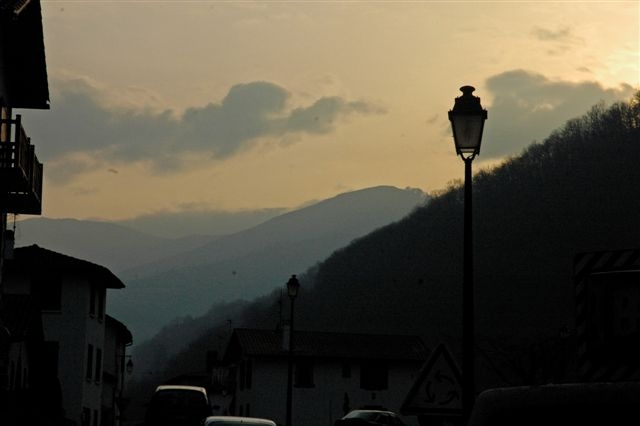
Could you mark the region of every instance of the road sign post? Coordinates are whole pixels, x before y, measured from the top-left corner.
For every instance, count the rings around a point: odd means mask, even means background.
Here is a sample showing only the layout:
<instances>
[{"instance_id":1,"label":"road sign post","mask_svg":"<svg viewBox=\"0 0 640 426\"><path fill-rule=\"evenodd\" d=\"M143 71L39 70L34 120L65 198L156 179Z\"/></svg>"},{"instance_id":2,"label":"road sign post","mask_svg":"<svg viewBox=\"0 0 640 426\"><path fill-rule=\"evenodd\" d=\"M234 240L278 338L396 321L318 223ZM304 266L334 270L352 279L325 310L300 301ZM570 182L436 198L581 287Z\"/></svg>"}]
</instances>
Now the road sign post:
<instances>
[{"instance_id":1,"label":"road sign post","mask_svg":"<svg viewBox=\"0 0 640 426\"><path fill-rule=\"evenodd\" d=\"M444 344L439 344L424 365L403 403L400 410L400 414L418 416L421 425L428 426L444 426L449 425L454 426L462 424L463 409L462 404L462 383L460 371L449 351Z\"/></svg>"}]
</instances>

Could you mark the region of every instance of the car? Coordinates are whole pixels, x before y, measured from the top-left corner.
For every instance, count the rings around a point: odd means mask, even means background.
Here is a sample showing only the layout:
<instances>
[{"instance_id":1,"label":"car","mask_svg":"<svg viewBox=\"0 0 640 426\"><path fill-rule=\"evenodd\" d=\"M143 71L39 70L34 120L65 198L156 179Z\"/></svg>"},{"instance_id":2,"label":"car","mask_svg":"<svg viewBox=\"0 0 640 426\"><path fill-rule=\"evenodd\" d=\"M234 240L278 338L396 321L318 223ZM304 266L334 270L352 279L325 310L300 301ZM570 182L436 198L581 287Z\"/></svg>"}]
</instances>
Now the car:
<instances>
[{"instance_id":1,"label":"car","mask_svg":"<svg viewBox=\"0 0 640 426\"><path fill-rule=\"evenodd\" d=\"M147 426L201 426L205 418L211 415L211 412L206 389L199 386L177 385L160 385L156 389L147 408L144 425Z\"/></svg>"},{"instance_id":2,"label":"car","mask_svg":"<svg viewBox=\"0 0 640 426\"><path fill-rule=\"evenodd\" d=\"M636 425L640 424L640 383L636 382L626 383L572 383L488 389L480 393L473 409L468 426L510 426L514 425L525 426L554 426L577 425L581 426Z\"/></svg>"},{"instance_id":3,"label":"car","mask_svg":"<svg viewBox=\"0 0 640 426\"><path fill-rule=\"evenodd\" d=\"M271 420L260 418L247 417L229 416L210 416L206 418L203 426L235 426L239 425L256 426L277 426L275 422Z\"/></svg>"},{"instance_id":4,"label":"car","mask_svg":"<svg viewBox=\"0 0 640 426\"><path fill-rule=\"evenodd\" d=\"M386 425L391 426L405 426L405 424L398 415L391 411L383 410L353 410L340 419L334 422L334 426L370 426Z\"/></svg>"}]
</instances>

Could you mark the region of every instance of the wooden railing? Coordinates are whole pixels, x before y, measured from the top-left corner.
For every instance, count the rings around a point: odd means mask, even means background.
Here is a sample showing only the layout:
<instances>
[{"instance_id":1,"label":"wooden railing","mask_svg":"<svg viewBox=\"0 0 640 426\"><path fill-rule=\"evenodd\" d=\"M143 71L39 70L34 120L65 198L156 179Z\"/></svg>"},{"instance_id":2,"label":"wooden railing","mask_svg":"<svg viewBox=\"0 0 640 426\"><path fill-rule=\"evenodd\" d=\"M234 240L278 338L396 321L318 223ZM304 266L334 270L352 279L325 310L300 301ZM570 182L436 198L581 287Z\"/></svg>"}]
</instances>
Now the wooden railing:
<instances>
[{"instance_id":1,"label":"wooden railing","mask_svg":"<svg viewBox=\"0 0 640 426\"><path fill-rule=\"evenodd\" d=\"M43 165L39 162L35 153L35 148L31 143L21 123L21 116L16 114L16 119L6 118L0 118L0 210L5 212L31 214L40 214L41 208L43 172Z\"/></svg>"}]
</instances>

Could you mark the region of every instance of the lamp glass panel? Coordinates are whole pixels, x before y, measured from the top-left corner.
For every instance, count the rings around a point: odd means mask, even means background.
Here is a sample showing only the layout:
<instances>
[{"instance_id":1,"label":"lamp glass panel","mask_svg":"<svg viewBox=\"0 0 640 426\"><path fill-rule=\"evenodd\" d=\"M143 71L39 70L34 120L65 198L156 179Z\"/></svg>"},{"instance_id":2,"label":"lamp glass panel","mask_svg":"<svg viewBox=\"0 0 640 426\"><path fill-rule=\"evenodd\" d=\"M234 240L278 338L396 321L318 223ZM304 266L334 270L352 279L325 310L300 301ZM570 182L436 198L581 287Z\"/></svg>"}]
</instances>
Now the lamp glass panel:
<instances>
[{"instance_id":1,"label":"lamp glass panel","mask_svg":"<svg viewBox=\"0 0 640 426\"><path fill-rule=\"evenodd\" d=\"M288 294L290 298L296 297L299 289L300 284L299 283L296 278L291 278L288 282L287 284L287 288Z\"/></svg>"},{"instance_id":2,"label":"lamp glass panel","mask_svg":"<svg viewBox=\"0 0 640 426\"><path fill-rule=\"evenodd\" d=\"M464 152L473 152L479 150L482 134L484 121L484 117L481 115L469 115L468 114L455 116L452 120L455 142L458 150Z\"/></svg>"}]
</instances>

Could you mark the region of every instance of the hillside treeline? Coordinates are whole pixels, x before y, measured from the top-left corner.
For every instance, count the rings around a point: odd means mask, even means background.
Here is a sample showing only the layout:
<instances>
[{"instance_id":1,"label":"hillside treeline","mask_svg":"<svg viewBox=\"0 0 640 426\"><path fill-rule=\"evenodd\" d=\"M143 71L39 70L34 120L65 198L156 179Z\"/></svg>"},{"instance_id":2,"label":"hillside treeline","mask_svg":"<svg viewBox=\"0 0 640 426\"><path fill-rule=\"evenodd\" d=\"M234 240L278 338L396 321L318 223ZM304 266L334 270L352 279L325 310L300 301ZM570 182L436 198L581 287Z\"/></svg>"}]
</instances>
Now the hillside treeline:
<instances>
[{"instance_id":1,"label":"hillside treeline","mask_svg":"<svg viewBox=\"0 0 640 426\"><path fill-rule=\"evenodd\" d=\"M573 367L574 313L572 270L574 256L579 252L640 247L640 91L631 102L594 106L586 115L568 122L542 142L533 144L520 155L491 170L481 171L474 176L473 198L476 316L476 345L482 386L571 380ZM404 219L361 238L330 256L300 278L302 289L296 303L296 326L303 329L422 335L430 347L444 340L457 356L460 350L462 285L463 187L455 185L433 198L427 206L417 210ZM220 336L228 332L229 324L217 318L210 328L167 365L166 376L177 375L204 365L206 351L223 347ZM232 320L234 326L255 327L276 327L280 318L288 313L288 299L281 304L279 291L238 309ZM283 286L288 277L284 271Z\"/></svg>"}]
</instances>

